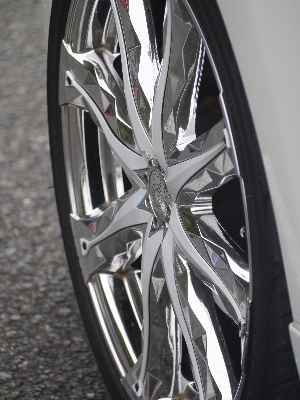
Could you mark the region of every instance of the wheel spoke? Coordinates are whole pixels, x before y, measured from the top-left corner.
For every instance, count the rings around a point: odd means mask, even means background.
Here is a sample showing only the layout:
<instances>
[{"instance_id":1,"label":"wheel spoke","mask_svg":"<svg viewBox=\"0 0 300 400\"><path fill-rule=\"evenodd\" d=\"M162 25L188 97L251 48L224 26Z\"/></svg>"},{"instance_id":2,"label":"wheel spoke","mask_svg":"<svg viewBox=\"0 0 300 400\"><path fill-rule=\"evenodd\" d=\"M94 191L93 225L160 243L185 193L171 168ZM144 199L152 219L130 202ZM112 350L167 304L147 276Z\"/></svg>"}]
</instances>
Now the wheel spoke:
<instances>
[{"instance_id":1,"label":"wheel spoke","mask_svg":"<svg viewBox=\"0 0 300 400\"><path fill-rule=\"evenodd\" d=\"M198 272L202 275L204 280L209 282L209 286L213 289L217 289L217 292L221 292L222 294L230 305L235 315L234 320L244 324L246 315L245 314L245 298L234 299L233 294L216 272L215 272L211 266L196 249L188 237L182 225L178 211L175 205L172 208L170 223L170 227L174 235L178 247L184 256L195 269L196 274Z\"/></svg>"},{"instance_id":2,"label":"wheel spoke","mask_svg":"<svg viewBox=\"0 0 300 400\"><path fill-rule=\"evenodd\" d=\"M113 279L113 275L107 274L99 274L96 278L96 280L103 296L105 309L111 314L113 315L113 322L117 336L120 338L120 342L123 341L124 345L130 358L130 364L136 363L137 359L136 355L133 348L130 340L128 336L119 311L116 301L119 298L120 294L116 291Z\"/></svg>"},{"instance_id":3,"label":"wheel spoke","mask_svg":"<svg viewBox=\"0 0 300 400\"><path fill-rule=\"evenodd\" d=\"M158 76L159 66L157 47L153 23L153 18L150 12L151 9L149 0L142 0L138 1L134 0L128 0L128 12L133 30L135 33L140 44L140 56L135 66L131 66L135 70L130 70L131 78L132 82L138 81L141 88L142 88L151 109L152 109L153 105L154 88L157 77ZM133 76L135 72L137 76ZM142 109L139 107L140 113Z\"/></svg>"},{"instance_id":4,"label":"wheel spoke","mask_svg":"<svg viewBox=\"0 0 300 400\"><path fill-rule=\"evenodd\" d=\"M188 65L184 68L192 77L188 79L187 77L185 87L180 97L176 102L178 105L178 110L174 107L171 112L171 117L175 115L177 116L176 139L174 148L171 147L165 151L169 154L172 153L172 149L176 154L176 150L183 151L188 144L196 140L196 118L197 100L200 76L202 71L205 51L201 41L198 45L195 53L198 53L197 62L193 61L193 66ZM190 54L192 54L194 49L189 49ZM200 42L195 40L192 42Z\"/></svg>"},{"instance_id":5,"label":"wheel spoke","mask_svg":"<svg viewBox=\"0 0 300 400\"><path fill-rule=\"evenodd\" d=\"M155 54L155 48L153 48L153 43L149 44L149 36L144 33L139 35L140 29L136 32L137 24L137 18L142 18L138 22L143 28L143 32L148 32L143 25L144 22L149 28L150 19L146 17L145 2L139 2L136 4L132 3L132 11L128 11L119 0L116 0L112 2L112 8L118 34L122 64L123 80L127 105L132 125L134 126L135 136L139 147L152 157L153 153L152 147L146 131L149 131L149 118L151 111L152 93L157 72L157 66ZM148 78L148 84L144 81Z\"/></svg>"},{"instance_id":6,"label":"wheel spoke","mask_svg":"<svg viewBox=\"0 0 300 400\"><path fill-rule=\"evenodd\" d=\"M172 159L176 159L187 144L196 139L196 117L197 101L205 53L204 46L197 30L191 17L187 12L186 8L179 2L174 2L172 13L172 41L168 77L165 90L162 118L163 135L166 155Z\"/></svg>"},{"instance_id":7,"label":"wheel spoke","mask_svg":"<svg viewBox=\"0 0 300 400\"><path fill-rule=\"evenodd\" d=\"M145 377L148 360L149 340L150 329L149 302L150 284L152 272L157 253L161 244L163 237L163 229L150 236L152 225L152 217L148 225L146 232L143 246L142 269L142 290L143 312L143 350L142 352L143 356L141 368L139 377L138 382L138 392L140 396L144 388Z\"/></svg>"},{"instance_id":8,"label":"wheel spoke","mask_svg":"<svg viewBox=\"0 0 300 400\"><path fill-rule=\"evenodd\" d=\"M65 131L63 138L64 140L64 149L66 169L71 207L71 213L80 216L84 216L87 212L89 213L91 208L90 199L87 195L83 197L83 193L88 194L87 185L87 181L88 177L87 173L86 160L83 143L84 139L82 120L82 111L71 105L62 107L62 121Z\"/></svg>"},{"instance_id":9,"label":"wheel spoke","mask_svg":"<svg viewBox=\"0 0 300 400\"><path fill-rule=\"evenodd\" d=\"M171 229L169 229L166 235L162 244L162 260L168 289L172 303L174 308L175 314L179 323L181 330L186 342L193 371L195 381L197 385L200 399L203 400L205 399L204 394L204 388L203 388L197 360L193 345L191 338L185 319L182 307L178 296L175 279L174 270L174 266L175 262L174 257L174 240L173 235Z\"/></svg>"},{"instance_id":10,"label":"wheel spoke","mask_svg":"<svg viewBox=\"0 0 300 400\"><path fill-rule=\"evenodd\" d=\"M114 357L120 372L122 376L125 376L125 371L130 369L137 361L137 357L140 351L138 343L140 338L135 337L135 342L132 341L133 337L131 330L134 329L137 335L140 329L134 320L134 315L131 316L130 329L126 320L128 317L128 311L125 306L130 307L130 300L127 296L128 292L128 286L131 286L132 279L135 274L131 267L125 266L118 273L102 272L94 276L89 283L89 289L94 293L93 300L95 303L97 315L100 321L109 347ZM126 232L122 240L129 239Z\"/></svg>"},{"instance_id":11,"label":"wheel spoke","mask_svg":"<svg viewBox=\"0 0 300 400\"><path fill-rule=\"evenodd\" d=\"M176 398L179 393L182 394L185 383L181 373L182 334L176 317L173 308L167 287L161 259L161 254L159 253L153 270L151 279L149 304L150 310L150 331L149 350L147 366L147 371L145 381L144 398L151 399ZM157 359L157 354L164 354L164 357Z\"/></svg>"},{"instance_id":12,"label":"wheel spoke","mask_svg":"<svg viewBox=\"0 0 300 400\"><path fill-rule=\"evenodd\" d=\"M224 150L215 159L196 174L182 189L178 199L179 211L182 223L190 239L201 254L226 285L239 305L245 318L246 297L249 281L249 267L245 261L247 252L240 247L244 240L240 236L240 230L245 224L244 212L241 198L239 203L237 199L240 192L240 184L235 175L235 169L228 151ZM218 207L219 202L227 211L225 219L221 213L221 222L216 218L215 211L219 216ZM229 228L229 234L224 227L228 226L227 215L231 215L230 219L235 219L235 224L230 221L232 228ZM228 202L228 192L234 199L233 207ZM224 190L227 186L227 190L220 195L220 190ZM226 221L223 228L222 221ZM235 317L232 318L237 322Z\"/></svg>"},{"instance_id":13,"label":"wheel spoke","mask_svg":"<svg viewBox=\"0 0 300 400\"><path fill-rule=\"evenodd\" d=\"M85 256L89 253L90 249L102 241L106 239L120 230L127 228L127 227L141 224L148 223L150 217L150 213L144 210L138 208L138 206L144 198L146 193L145 189L140 189L132 194L122 206L118 209L118 202L113 206L112 213L112 218L110 224L98 235L93 239L89 240L85 238L80 238L79 242L80 242L82 256ZM108 213L108 210L105 212Z\"/></svg>"},{"instance_id":14,"label":"wheel spoke","mask_svg":"<svg viewBox=\"0 0 300 400\"><path fill-rule=\"evenodd\" d=\"M221 393L222 398L232 398L232 392L236 389L237 383L231 371L231 366L229 357L224 358L226 353L224 341L218 332L220 331L214 309L213 297L210 295L210 291L205 284L201 284L185 260L176 249L172 231L169 230L162 245L162 254L164 267L168 288L176 316L178 320L187 345L192 366L194 376L198 389L200 399L208 399L213 395L217 395ZM196 291L192 282L198 282Z\"/></svg>"},{"instance_id":15,"label":"wheel spoke","mask_svg":"<svg viewBox=\"0 0 300 400\"><path fill-rule=\"evenodd\" d=\"M163 59L162 64L159 75L157 85L155 91L153 110L152 117L152 140L154 152L155 156L163 170L166 172L167 166L165 155L162 132L162 120L163 104L166 85L168 73L171 47L172 17L171 19L172 11L172 5L170 0L166 0L166 8L164 26L164 34L165 42L164 40Z\"/></svg>"},{"instance_id":16,"label":"wheel spoke","mask_svg":"<svg viewBox=\"0 0 300 400\"><path fill-rule=\"evenodd\" d=\"M90 50L84 53L74 53L69 45L64 42L61 55L63 62L64 70L71 70L76 79L79 83L95 102L103 114L108 124L116 136L130 147L137 150L137 147L135 143L133 130L131 126L126 105L123 83L113 66L113 62L109 57L110 53L108 49L98 50ZM60 77L61 82L60 99L60 104L71 103L75 105L80 105L78 97L78 92L69 86L65 76L62 73Z\"/></svg>"},{"instance_id":17,"label":"wheel spoke","mask_svg":"<svg viewBox=\"0 0 300 400\"><path fill-rule=\"evenodd\" d=\"M168 188L172 197L173 201L175 201L180 190L186 182L187 182L201 169L206 165L220 153L225 147L223 140L206 151L202 152L198 155L185 161L183 161L168 168L167 183Z\"/></svg>"},{"instance_id":18,"label":"wheel spoke","mask_svg":"<svg viewBox=\"0 0 300 400\"><path fill-rule=\"evenodd\" d=\"M97 207L109 206L111 203L124 194L124 189L122 173L122 169L113 156L111 150L103 133L93 122L88 112L69 104L62 107L62 118L65 129L64 140L64 150L68 180L68 184L71 203L71 213L80 217L89 216L95 214Z\"/></svg>"},{"instance_id":19,"label":"wheel spoke","mask_svg":"<svg viewBox=\"0 0 300 400\"><path fill-rule=\"evenodd\" d=\"M145 225L138 225L136 226L127 228L120 231L91 248L90 252L86 256L82 256L79 252L81 250L79 241L77 241L77 249L81 263L82 274L86 283L90 281L91 277L98 273L103 271L111 273L115 273L121 269L125 268L133 262L140 256L142 248L142 242L145 229ZM127 294L137 306L137 302L134 299L133 295ZM128 278L126 289L130 289L129 283L133 280ZM76 223L77 232L79 221L75 222L72 220L73 227ZM87 229L82 226L82 231L86 234ZM137 309L135 313L140 314ZM74 227L72 231L76 231ZM141 321L137 320L138 324Z\"/></svg>"},{"instance_id":20,"label":"wheel spoke","mask_svg":"<svg viewBox=\"0 0 300 400\"><path fill-rule=\"evenodd\" d=\"M126 375L126 369L128 369L127 363L122 363L116 350L115 344L111 337L110 332L106 323L105 315L100 305L102 299L100 298L102 297L98 290L96 292L94 285L89 282L88 287L91 297L97 316L100 325L101 325L104 336L108 345L108 347L119 371L122 377Z\"/></svg>"},{"instance_id":21,"label":"wheel spoke","mask_svg":"<svg viewBox=\"0 0 300 400\"><path fill-rule=\"evenodd\" d=\"M141 179L132 171L146 168L148 165L141 155L140 156L124 145L114 134L107 123L105 118L103 114L94 101L84 88L79 84L72 73L73 72L67 71L67 76L70 80L70 84L75 87L79 93L83 96L87 103L91 111L95 116L101 127L112 150L114 155L125 171L136 183L142 187L144 187L144 184Z\"/></svg>"},{"instance_id":22,"label":"wheel spoke","mask_svg":"<svg viewBox=\"0 0 300 400\"><path fill-rule=\"evenodd\" d=\"M214 215L203 215L196 218L201 236L207 248L212 262L216 269L218 268L218 264L221 255L225 262L220 269L219 274L221 270L229 270L236 276L243 280L247 285L249 281L249 270L248 266L241 256L236 252L225 237Z\"/></svg>"},{"instance_id":23,"label":"wheel spoke","mask_svg":"<svg viewBox=\"0 0 300 400\"><path fill-rule=\"evenodd\" d=\"M99 139L100 161L102 181L105 201L108 206L110 204L118 198L124 195L124 186L121 167L116 161L112 153L109 145L103 132L99 129Z\"/></svg>"},{"instance_id":24,"label":"wheel spoke","mask_svg":"<svg viewBox=\"0 0 300 400\"><path fill-rule=\"evenodd\" d=\"M237 387L237 382L232 371L232 367L230 359L226 350L226 345L222 336L214 304L213 298L208 287L197 279L185 258L175 248L175 275L177 291L189 333L191 337L200 372L201 380L205 399L209 399L212 395L226 399L232 399L232 393L234 393Z\"/></svg>"},{"instance_id":25,"label":"wheel spoke","mask_svg":"<svg viewBox=\"0 0 300 400\"><path fill-rule=\"evenodd\" d=\"M127 295L138 325L142 332L143 313L143 309L141 297L141 283L138 277L136 272L133 272L125 276L123 280ZM140 249L142 253L142 246L141 244ZM135 252L135 256L139 253ZM130 260L131 262L135 260L134 259Z\"/></svg>"}]
</instances>

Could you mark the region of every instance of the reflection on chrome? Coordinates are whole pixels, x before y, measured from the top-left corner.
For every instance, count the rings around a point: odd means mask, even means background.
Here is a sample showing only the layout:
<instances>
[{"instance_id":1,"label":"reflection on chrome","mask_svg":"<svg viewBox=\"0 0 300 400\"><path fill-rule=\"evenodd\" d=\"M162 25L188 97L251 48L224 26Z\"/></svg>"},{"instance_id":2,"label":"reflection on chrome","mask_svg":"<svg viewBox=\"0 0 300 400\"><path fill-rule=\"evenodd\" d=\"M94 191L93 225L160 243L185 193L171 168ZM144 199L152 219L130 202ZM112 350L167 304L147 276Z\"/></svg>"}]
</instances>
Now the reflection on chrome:
<instances>
[{"instance_id":1,"label":"reflection on chrome","mask_svg":"<svg viewBox=\"0 0 300 400\"><path fill-rule=\"evenodd\" d=\"M235 238L218 207L218 199L226 195L226 188L233 183L239 196L243 197L242 184L222 98L222 90L204 38L185 0L166 0L165 14L161 24L162 47L158 49L158 33L151 10L153 0L95 0L94 2L82 1L70 16L69 26L61 47L60 105L62 109L64 149L71 210L71 225L84 280L88 287L108 347L122 378L122 382L131 398L145 400L186 399L191 400L234 399L243 375L242 365L248 338L250 269L244 238L247 234L247 213L242 206L242 223ZM213 78L212 93L202 91L208 68ZM237 353L241 364L233 367L233 358ZM234 334L229 346L227 325Z\"/></svg>"},{"instance_id":2,"label":"reflection on chrome","mask_svg":"<svg viewBox=\"0 0 300 400\"><path fill-rule=\"evenodd\" d=\"M123 40L120 40L120 47L124 42L124 55L126 55L127 64L133 96L141 119L145 128L148 133L150 127L155 83L158 75L159 65L153 23L151 16L148 11L150 6L145 2L141 1L137 2L133 0L129 0L126 10L121 2L116 2L119 17L118 22L120 23L124 35Z\"/></svg>"},{"instance_id":3,"label":"reflection on chrome","mask_svg":"<svg viewBox=\"0 0 300 400\"><path fill-rule=\"evenodd\" d=\"M172 18L172 49L176 49L176 51L171 51L169 65L169 72L166 87L165 99L163 112L164 140L166 152L171 159L177 159L181 151L191 142L196 139L196 106L204 60L205 50L202 40L184 6L182 2L173 2ZM174 33L180 31L180 35Z\"/></svg>"},{"instance_id":4,"label":"reflection on chrome","mask_svg":"<svg viewBox=\"0 0 300 400\"><path fill-rule=\"evenodd\" d=\"M189 332L192 337L203 383L206 398L216 397L221 394L222 398L230 399L237 386L237 383L232 373L232 369L230 361L226 356L225 348L222 349L223 342L215 323L216 318L213 300L205 286L198 282L196 288L192 282L194 275L185 259L179 254L175 256L176 264L176 281L181 303L184 310L185 320L188 326ZM206 381L202 378L206 377Z\"/></svg>"}]
</instances>

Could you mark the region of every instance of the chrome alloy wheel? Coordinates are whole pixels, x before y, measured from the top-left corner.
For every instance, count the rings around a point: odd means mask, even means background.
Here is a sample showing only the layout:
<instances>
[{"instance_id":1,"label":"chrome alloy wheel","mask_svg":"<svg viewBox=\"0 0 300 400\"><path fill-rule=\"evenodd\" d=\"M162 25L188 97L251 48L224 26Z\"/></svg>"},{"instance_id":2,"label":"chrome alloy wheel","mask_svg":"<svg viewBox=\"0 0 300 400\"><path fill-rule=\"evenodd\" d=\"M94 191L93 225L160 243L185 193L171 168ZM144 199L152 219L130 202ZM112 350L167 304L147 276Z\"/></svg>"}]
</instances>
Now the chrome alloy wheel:
<instances>
[{"instance_id":1,"label":"chrome alloy wheel","mask_svg":"<svg viewBox=\"0 0 300 400\"><path fill-rule=\"evenodd\" d=\"M119 372L124 388L132 399L231 399L238 397L242 382L247 343L251 286L251 272L248 252L250 235L248 227L245 197L220 81L204 37L187 1L179 0L156 1L152 0L74 0L71 5L66 33L61 48L60 81L60 99L63 121L64 153L71 211L71 225L84 281L88 288L109 351Z\"/></svg>"}]
</instances>

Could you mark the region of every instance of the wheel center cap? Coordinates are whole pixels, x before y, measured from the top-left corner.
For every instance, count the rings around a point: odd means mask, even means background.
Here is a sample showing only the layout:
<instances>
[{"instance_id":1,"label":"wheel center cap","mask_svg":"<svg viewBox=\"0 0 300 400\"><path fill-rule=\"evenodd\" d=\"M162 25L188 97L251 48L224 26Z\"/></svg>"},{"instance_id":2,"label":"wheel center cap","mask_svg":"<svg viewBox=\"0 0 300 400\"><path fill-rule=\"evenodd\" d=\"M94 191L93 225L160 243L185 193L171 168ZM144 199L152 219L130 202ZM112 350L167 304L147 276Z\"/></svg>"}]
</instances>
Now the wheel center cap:
<instances>
[{"instance_id":1,"label":"wheel center cap","mask_svg":"<svg viewBox=\"0 0 300 400\"><path fill-rule=\"evenodd\" d=\"M152 210L156 217L161 221L168 222L170 213L170 205L171 205L169 196L166 184L164 177L161 172L157 169L153 169L150 173L149 180L149 198Z\"/></svg>"}]
</instances>

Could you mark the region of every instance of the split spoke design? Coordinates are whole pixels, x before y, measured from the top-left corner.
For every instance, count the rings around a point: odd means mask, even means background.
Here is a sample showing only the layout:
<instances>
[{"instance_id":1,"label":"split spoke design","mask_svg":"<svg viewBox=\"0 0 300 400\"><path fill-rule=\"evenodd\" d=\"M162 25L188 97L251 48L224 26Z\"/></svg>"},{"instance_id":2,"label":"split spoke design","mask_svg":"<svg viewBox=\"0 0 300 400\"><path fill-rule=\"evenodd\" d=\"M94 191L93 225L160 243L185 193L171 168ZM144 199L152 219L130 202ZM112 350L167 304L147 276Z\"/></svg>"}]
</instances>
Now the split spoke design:
<instances>
[{"instance_id":1,"label":"split spoke design","mask_svg":"<svg viewBox=\"0 0 300 400\"><path fill-rule=\"evenodd\" d=\"M171 47L172 21L171 15L172 11L172 4L170 0L167 0L166 5L166 10L164 24L165 43L164 44L164 55L162 64L155 93L152 121L152 138L155 155L157 159L164 171L166 171L166 165L164 146L162 132L161 128L162 126L162 118L163 104L168 73Z\"/></svg>"},{"instance_id":2,"label":"split spoke design","mask_svg":"<svg viewBox=\"0 0 300 400\"><path fill-rule=\"evenodd\" d=\"M122 60L124 85L127 104L128 109L132 123L135 128L135 134L139 147L152 157L153 155L152 148L149 141L150 123L150 118L152 110L154 84L156 79L158 68L155 43L150 41L155 36L150 32L154 30L151 24L151 19L147 18L146 7L145 1L141 1L136 4L132 1L124 2L117 1L112 3L112 8L116 23Z\"/></svg>"},{"instance_id":3,"label":"split spoke design","mask_svg":"<svg viewBox=\"0 0 300 400\"><path fill-rule=\"evenodd\" d=\"M67 175L71 210L72 213L81 216L89 213L91 207L90 202L90 196L83 196L86 191L87 177L86 158L85 158L83 138L84 139L82 117L82 110L72 106L62 107L62 121L65 132L63 139L64 139L64 151Z\"/></svg>"},{"instance_id":4,"label":"split spoke design","mask_svg":"<svg viewBox=\"0 0 300 400\"><path fill-rule=\"evenodd\" d=\"M182 306L181 306L176 286L174 272L174 241L171 229L169 230L165 238L164 242L162 246L162 257L165 274L167 282L168 289L170 294L174 309L182 331L188 348L195 380L199 391L200 399L204 399L204 396L202 384L197 361L190 335L185 320Z\"/></svg>"},{"instance_id":5,"label":"split spoke design","mask_svg":"<svg viewBox=\"0 0 300 400\"><path fill-rule=\"evenodd\" d=\"M165 151L169 157L176 158L175 154L185 148L187 144L196 138L195 123L195 114L198 92L197 88L201 74L204 57L204 47L191 19L182 3L174 2L172 13L172 45L168 77L166 88L165 99L163 111L163 131L165 146ZM175 33L180 32L180 35Z\"/></svg>"},{"instance_id":6,"label":"split spoke design","mask_svg":"<svg viewBox=\"0 0 300 400\"><path fill-rule=\"evenodd\" d=\"M138 209L137 206L145 196L145 190L140 189L129 198L115 214L109 226L94 239L90 240L80 239L82 250L82 255L85 256L88 254L91 248L101 241L104 240L115 233L131 225L137 225L147 223L150 217L149 213L143 210Z\"/></svg>"},{"instance_id":7,"label":"split spoke design","mask_svg":"<svg viewBox=\"0 0 300 400\"><path fill-rule=\"evenodd\" d=\"M245 316L242 315L239 305L228 288L207 261L203 257L190 240L184 231L177 211L174 206L170 223L170 227L176 239L176 242L178 247L184 256L194 267L196 275L198 273L203 281L208 283L208 286L212 288L217 294L221 292L225 297L236 315L235 320L244 322Z\"/></svg>"},{"instance_id":8,"label":"split spoke design","mask_svg":"<svg viewBox=\"0 0 300 400\"><path fill-rule=\"evenodd\" d=\"M155 234L149 237L152 225L152 221L150 221L147 228L143 247L142 270L142 289L143 311L143 352L142 350L143 358L139 379L138 381L139 389L138 391L140 395L143 393L145 377L148 359L149 340L150 328L150 321L149 298L151 277L152 275L154 263L163 238L163 231L161 230Z\"/></svg>"},{"instance_id":9,"label":"split spoke design","mask_svg":"<svg viewBox=\"0 0 300 400\"><path fill-rule=\"evenodd\" d=\"M84 281L87 285L108 347L119 371L124 385L133 399L158 400L185 398L189 400L233 399L241 380L248 333L250 273L247 243L247 215L240 176L229 127L221 111L222 89L200 29L190 12L185 0L166 0L159 27L154 14L155 0L96 0L89 9L90 17L82 16L83 26L75 14L73 23L81 30L78 40L74 41L74 33L67 31L61 49L60 101L62 109L64 148L71 209L71 226Z\"/></svg>"},{"instance_id":10,"label":"split spoke design","mask_svg":"<svg viewBox=\"0 0 300 400\"><path fill-rule=\"evenodd\" d=\"M141 253L143 233L146 225L151 217L150 213L137 207L143 201L146 192L143 188L136 191L132 189L125 195L103 211L98 209L98 214L90 217L80 218L73 213L70 218L74 237L78 255L80 259L84 278L86 281L98 270L107 270L116 272L117 270L135 260ZM108 242L110 247L109 256L106 256ZM115 249L115 244L119 245L119 249ZM131 257L132 253L137 254L137 256ZM124 256L128 258L125 264ZM111 265L106 264L110 260ZM112 255L115 250L115 257Z\"/></svg>"},{"instance_id":11,"label":"split spoke design","mask_svg":"<svg viewBox=\"0 0 300 400\"><path fill-rule=\"evenodd\" d=\"M227 354L225 345L218 326L213 298L210 291L204 283L198 280L183 256L177 251L175 255L176 270L175 274L176 278L176 284L181 306L184 312L184 318L189 334L191 338L201 378L202 388L204 392L204 398L209 398L212 396L231 399L237 387L236 379L233 374L230 359Z\"/></svg>"},{"instance_id":12,"label":"split spoke design","mask_svg":"<svg viewBox=\"0 0 300 400\"><path fill-rule=\"evenodd\" d=\"M225 144L221 142L215 146L211 149L194 157L182 162L168 168L167 184L170 191L171 197L175 200L179 192L179 191L186 182L201 169L213 158L225 148Z\"/></svg>"},{"instance_id":13,"label":"split spoke design","mask_svg":"<svg viewBox=\"0 0 300 400\"><path fill-rule=\"evenodd\" d=\"M140 181L137 177L137 175L133 173L133 171L145 168L147 165L142 157L135 153L120 142L113 133L108 124L103 114L94 101L84 89L76 80L73 74L68 71L67 73L67 77L70 81L70 85L74 86L74 87L84 98L88 104L88 106L92 113L94 114L102 129L110 146L113 150L114 155L118 161L124 168L128 174L136 183L141 185Z\"/></svg>"},{"instance_id":14,"label":"split spoke design","mask_svg":"<svg viewBox=\"0 0 300 400\"><path fill-rule=\"evenodd\" d=\"M108 59L108 49L95 51L96 50L90 50L84 53L74 53L70 45L64 42L61 55L66 71L70 70L79 84L96 103L102 113L106 123L114 133L118 137L128 146L136 150L137 148L134 137L134 133L131 124L126 105L123 83L114 69L107 67L110 64ZM82 98L77 90L70 88L60 91L60 103L82 104ZM68 85L67 77L61 77L61 86L65 83L67 87L73 85Z\"/></svg>"}]
</instances>

